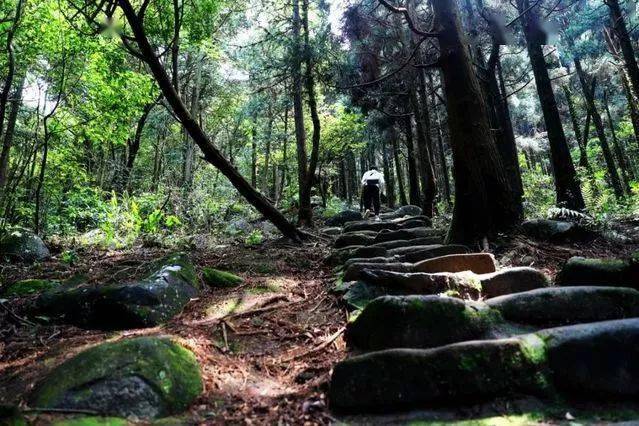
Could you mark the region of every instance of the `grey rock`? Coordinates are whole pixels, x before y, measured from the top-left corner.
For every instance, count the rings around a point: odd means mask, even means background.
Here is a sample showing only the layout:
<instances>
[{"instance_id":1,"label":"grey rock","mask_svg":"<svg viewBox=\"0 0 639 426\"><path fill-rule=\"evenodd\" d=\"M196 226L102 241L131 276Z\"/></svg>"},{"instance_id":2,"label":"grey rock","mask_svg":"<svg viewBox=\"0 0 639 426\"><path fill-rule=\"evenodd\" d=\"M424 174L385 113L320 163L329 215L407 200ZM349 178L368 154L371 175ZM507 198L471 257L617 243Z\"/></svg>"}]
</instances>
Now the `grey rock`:
<instances>
[{"instance_id":1,"label":"grey rock","mask_svg":"<svg viewBox=\"0 0 639 426\"><path fill-rule=\"evenodd\" d=\"M556 279L557 285L568 286L575 285L579 286L584 285L625 286L639 289L639 258L619 259L597 259L578 257L571 257L562 268Z\"/></svg>"},{"instance_id":2,"label":"grey rock","mask_svg":"<svg viewBox=\"0 0 639 426\"><path fill-rule=\"evenodd\" d=\"M23 228L12 228L0 235L0 255L5 256L14 261L20 261L30 263L44 260L50 257L50 252L42 240L33 232Z\"/></svg>"},{"instance_id":3,"label":"grey rock","mask_svg":"<svg viewBox=\"0 0 639 426\"><path fill-rule=\"evenodd\" d=\"M548 287L550 284L549 278L541 271L527 267L514 267L505 269L492 273L479 275L481 282L483 295L487 298L497 297L503 295L522 292L540 288Z\"/></svg>"}]
</instances>

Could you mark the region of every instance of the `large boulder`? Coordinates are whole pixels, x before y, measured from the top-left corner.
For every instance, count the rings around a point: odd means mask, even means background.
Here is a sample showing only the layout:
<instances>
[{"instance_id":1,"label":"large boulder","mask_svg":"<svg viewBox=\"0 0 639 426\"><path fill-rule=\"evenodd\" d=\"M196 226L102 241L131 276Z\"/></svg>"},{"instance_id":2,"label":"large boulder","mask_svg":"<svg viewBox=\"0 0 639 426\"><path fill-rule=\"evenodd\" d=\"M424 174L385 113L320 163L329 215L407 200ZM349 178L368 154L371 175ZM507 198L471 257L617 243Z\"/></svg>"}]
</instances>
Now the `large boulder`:
<instances>
[{"instance_id":1,"label":"large boulder","mask_svg":"<svg viewBox=\"0 0 639 426\"><path fill-rule=\"evenodd\" d=\"M518 323L545 326L583 323L635 317L639 316L639 291L628 288L600 287L549 287L488 299L486 302L490 307L499 311L504 319Z\"/></svg>"},{"instance_id":2,"label":"large boulder","mask_svg":"<svg viewBox=\"0 0 639 426\"><path fill-rule=\"evenodd\" d=\"M491 298L508 294L517 293L550 286L550 280L543 272L529 267L514 267L505 269L492 273L479 275L482 288L482 293L485 298Z\"/></svg>"},{"instance_id":3,"label":"large boulder","mask_svg":"<svg viewBox=\"0 0 639 426\"><path fill-rule=\"evenodd\" d=\"M571 257L563 267L556 279L557 285L568 286L575 285L579 286L586 285L621 286L625 286L639 289L639 258L636 257L627 259L595 259L580 257Z\"/></svg>"},{"instance_id":4,"label":"large boulder","mask_svg":"<svg viewBox=\"0 0 639 426\"><path fill-rule=\"evenodd\" d=\"M167 321L180 312L191 299L197 295L199 284L193 267L186 255L178 253L170 255L153 263L150 267L150 273L143 279L128 283L107 284L88 286L61 286L55 290L44 292L36 299L34 313L41 316L46 316L55 322L73 324L81 327L111 330L152 327Z\"/></svg>"},{"instance_id":5,"label":"large boulder","mask_svg":"<svg viewBox=\"0 0 639 426\"><path fill-rule=\"evenodd\" d=\"M441 272L458 272L469 271L480 274L492 273L496 271L496 262L494 256L488 253L475 253L471 254L456 254L437 257L419 262L414 265L414 272L436 273Z\"/></svg>"},{"instance_id":6,"label":"large boulder","mask_svg":"<svg viewBox=\"0 0 639 426\"><path fill-rule=\"evenodd\" d=\"M386 296L377 298L367 305L360 315L347 326L346 337L349 343L360 349L373 350L392 348L430 348L463 341L480 339L487 335L493 323L500 321L499 314L480 303L465 302L456 298L433 296L414 296Z\"/></svg>"},{"instance_id":7,"label":"large boulder","mask_svg":"<svg viewBox=\"0 0 639 426\"><path fill-rule=\"evenodd\" d=\"M44 260L50 257L50 252L42 240L35 233L23 228L14 228L0 234L0 255L9 258L10 260L31 263Z\"/></svg>"},{"instance_id":8,"label":"large boulder","mask_svg":"<svg viewBox=\"0 0 639 426\"><path fill-rule=\"evenodd\" d=\"M358 221L363 219L361 212L353 210L345 210L325 220L325 225L332 227L338 226L342 226L348 222L354 221Z\"/></svg>"},{"instance_id":9,"label":"large boulder","mask_svg":"<svg viewBox=\"0 0 639 426\"><path fill-rule=\"evenodd\" d=\"M339 363L334 367L328 396L331 409L340 412L376 412L410 408L431 407L435 404L449 404L453 401L457 404L480 402L498 396L506 396L518 392L540 393L544 387L544 381L539 372L543 357L538 357L539 348L543 348L543 341L533 336L526 339L518 338L489 341L473 341L449 345L434 349L392 349L369 353L353 357Z\"/></svg>"},{"instance_id":10,"label":"large boulder","mask_svg":"<svg viewBox=\"0 0 639 426\"><path fill-rule=\"evenodd\" d=\"M526 221L522 224L523 231L528 235L537 239L552 241L580 240L591 236L591 233L584 229L578 224L573 222L545 219L534 219Z\"/></svg>"},{"instance_id":11,"label":"large boulder","mask_svg":"<svg viewBox=\"0 0 639 426\"><path fill-rule=\"evenodd\" d=\"M199 366L193 353L169 338L163 337L141 337L101 344L84 351L55 368L36 388L31 399L32 406L45 408L95 411L103 415L111 415L125 417L154 418L166 416L184 411L202 391L202 380Z\"/></svg>"}]
</instances>

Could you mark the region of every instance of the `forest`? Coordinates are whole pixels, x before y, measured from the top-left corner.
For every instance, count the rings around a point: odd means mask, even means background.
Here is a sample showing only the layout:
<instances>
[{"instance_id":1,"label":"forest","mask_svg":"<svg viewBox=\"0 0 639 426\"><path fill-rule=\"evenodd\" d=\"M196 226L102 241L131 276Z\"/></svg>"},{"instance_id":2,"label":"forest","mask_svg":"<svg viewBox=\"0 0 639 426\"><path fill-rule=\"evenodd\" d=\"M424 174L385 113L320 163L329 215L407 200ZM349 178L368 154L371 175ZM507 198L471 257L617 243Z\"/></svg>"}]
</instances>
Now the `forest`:
<instances>
[{"instance_id":1,"label":"forest","mask_svg":"<svg viewBox=\"0 0 639 426\"><path fill-rule=\"evenodd\" d=\"M639 421L639 96L639 6L632 0L17 0L1 0L0 11L0 425L237 424L559 424Z\"/></svg>"}]
</instances>

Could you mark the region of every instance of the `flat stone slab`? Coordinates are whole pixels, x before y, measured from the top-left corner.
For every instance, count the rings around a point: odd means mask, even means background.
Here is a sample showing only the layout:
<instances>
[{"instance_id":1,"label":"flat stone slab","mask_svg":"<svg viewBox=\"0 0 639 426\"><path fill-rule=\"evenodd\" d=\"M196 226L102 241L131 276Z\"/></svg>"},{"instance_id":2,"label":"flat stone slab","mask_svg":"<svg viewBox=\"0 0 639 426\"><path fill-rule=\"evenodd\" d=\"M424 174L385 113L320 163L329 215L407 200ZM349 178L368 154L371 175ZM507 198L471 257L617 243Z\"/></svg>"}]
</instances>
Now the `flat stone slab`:
<instances>
[{"instance_id":1,"label":"flat stone slab","mask_svg":"<svg viewBox=\"0 0 639 426\"><path fill-rule=\"evenodd\" d=\"M543 272L529 267L513 267L504 269L488 274L483 274L479 275L482 288L482 293L485 298L491 298L508 294L517 293L550 286L550 280Z\"/></svg>"},{"instance_id":2,"label":"flat stone slab","mask_svg":"<svg viewBox=\"0 0 639 426\"><path fill-rule=\"evenodd\" d=\"M350 246L363 246L372 244L374 240L377 233L372 231L363 231L355 233L346 233L341 235L335 240L334 247L339 249Z\"/></svg>"},{"instance_id":3,"label":"flat stone slab","mask_svg":"<svg viewBox=\"0 0 639 426\"><path fill-rule=\"evenodd\" d=\"M504 319L514 322L541 326L572 324L638 317L639 313L639 291L628 288L602 287L584 287L554 287L544 288L493 298L486 301L487 305L499 311Z\"/></svg>"},{"instance_id":4,"label":"flat stone slab","mask_svg":"<svg viewBox=\"0 0 639 426\"><path fill-rule=\"evenodd\" d=\"M458 272L469 271L480 274L492 273L496 271L496 262L494 256L488 253L475 253L473 254L456 254L443 256L430 259L419 262L414 265L413 272L437 273L440 272Z\"/></svg>"},{"instance_id":5,"label":"flat stone slab","mask_svg":"<svg viewBox=\"0 0 639 426\"><path fill-rule=\"evenodd\" d=\"M432 236L432 233L430 229L423 227L418 227L420 228L402 229L391 231L380 231L375 237L373 243L378 243L391 241L398 240L409 240L418 238L422 238Z\"/></svg>"},{"instance_id":6,"label":"flat stone slab","mask_svg":"<svg viewBox=\"0 0 639 426\"><path fill-rule=\"evenodd\" d=\"M414 348L430 348L462 341L480 339L487 336L493 322L500 321L499 315L481 303L468 303L456 298L433 296L382 296L369 303L358 317L347 326L346 335L348 342L359 349L372 350L403 347Z\"/></svg>"},{"instance_id":7,"label":"flat stone slab","mask_svg":"<svg viewBox=\"0 0 639 426\"><path fill-rule=\"evenodd\" d=\"M453 254L465 254L470 252L467 246L460 245L433 245L429 246L417 246L417 248L405 249L399 249L389 250L389 254L397 254L399 257L399 261L404 262L414 263L425 260Z\"/></svg>"},{"instance_id":8,"label":"flat stone slab","mask_svg":"<svg viewBox=\"0 0 639 426\"><path fill-rule=\"evenodd\" d=\"M623 286L639 289L639 258L621 259L598 259L579 257L571 257L563 267L556 279L557 285L567 286L578 285L576 286L589 285L616 286Z\"/></svg>"},{"instance_id":9,"label":"flat stone slab","mask_svg":"<svg viewBox=\"0 0 639 426\"><path fill-rule=\"evenodd\" d=\"M169 338L165 337L139 337L100 344L84 351L55 368L47 377L37 385L31 399L33 406L45 408L96 411L100 414L124 417L135 416L142 418L157 418L183 412L202 391L202 380L199 366L193 353Z\"/></svg>"},{"instance_id":10,"label":"flat stone slab","mask_svg":"<svg viewBox=\"0 0 639 426\"><path fill-rule=\"evenodd\" d=\"M477 275L469 272L455 273L436 273L432 274L424 273L406 273L396 272L380 269L363 269L360 274L361 280L367 283L388 288L405 294L430 295L445 293L449 294L462 295L469 298L476 299L480 298L481 287L481 283Z\"/></svg>"},{"instance_id":11,"label":"flat stone slab","mask_svg":"<svg viewBox=\"0 0 639 426\"><path fill-rule=\"evenodd\" d=\"M372 270L380 270L400 272L412 272L414 267L413 263L382 263L363 262L359 263L353 263L345 270L343 278L344 281L355 281L363 279L362 271L365 269Z\"/></svg>"},{"instance_id":12,"label":"flat stone slab","mask_svg":"<svg viewBox=\"0 0 639 426\"><path fill-rule=\"evenodd\" d=\"M437 230L429 229L428 235L424 237L417 238L411 239L403 239L383 242L372 244L373 247L382 247L386 249L392 249L401 247L405 247L422 245L443 244L444 237L441 231Z\"/></svg>"}]
</instances>

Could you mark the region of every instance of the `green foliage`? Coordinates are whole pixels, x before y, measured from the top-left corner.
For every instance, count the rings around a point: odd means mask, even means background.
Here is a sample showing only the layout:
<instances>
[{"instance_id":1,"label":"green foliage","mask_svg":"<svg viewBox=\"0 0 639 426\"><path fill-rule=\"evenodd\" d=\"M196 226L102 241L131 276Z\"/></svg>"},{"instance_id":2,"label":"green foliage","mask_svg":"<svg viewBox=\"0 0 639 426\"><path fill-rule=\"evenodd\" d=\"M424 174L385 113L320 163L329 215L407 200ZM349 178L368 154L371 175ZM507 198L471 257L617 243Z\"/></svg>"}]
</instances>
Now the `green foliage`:
<instances>
[{"instance_id":1,"label":"green foliage","mask_svg":"<svg viewBox=\"0 0 639 426\"><path fill-rule=\"evenodd\" d=\"M262 243L264 238L264 237L262 233L259 229L255 229L248 234L244 241L246 245L258 245Z\"/></svg>"}]
</instances>

